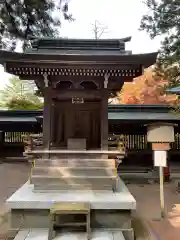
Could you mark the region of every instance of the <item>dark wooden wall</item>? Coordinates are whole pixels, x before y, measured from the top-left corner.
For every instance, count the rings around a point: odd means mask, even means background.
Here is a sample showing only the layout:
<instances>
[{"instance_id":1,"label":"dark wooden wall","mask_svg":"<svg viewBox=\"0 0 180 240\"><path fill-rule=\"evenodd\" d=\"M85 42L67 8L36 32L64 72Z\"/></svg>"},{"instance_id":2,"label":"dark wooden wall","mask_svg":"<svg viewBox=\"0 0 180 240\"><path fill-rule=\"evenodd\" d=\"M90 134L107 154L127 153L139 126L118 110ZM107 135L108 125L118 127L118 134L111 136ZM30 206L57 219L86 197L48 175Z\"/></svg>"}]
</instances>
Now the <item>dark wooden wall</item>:
<instances>
[{"instance_id":1,"label":"dark wooden wall","mask_svg":"<svg viewBox=\"0 0 180 240\"><path fill-rule=\"evenodd\" d=\"M54 108L54 110L51 129L52 127L51 140L53 145L63 147L67 147L67 142L69 138L87 138L87 148L100 148L100 106L101 102L86 102L82 104L74 104L70 101L56 101Z\"/></svg>"}]
</instances>

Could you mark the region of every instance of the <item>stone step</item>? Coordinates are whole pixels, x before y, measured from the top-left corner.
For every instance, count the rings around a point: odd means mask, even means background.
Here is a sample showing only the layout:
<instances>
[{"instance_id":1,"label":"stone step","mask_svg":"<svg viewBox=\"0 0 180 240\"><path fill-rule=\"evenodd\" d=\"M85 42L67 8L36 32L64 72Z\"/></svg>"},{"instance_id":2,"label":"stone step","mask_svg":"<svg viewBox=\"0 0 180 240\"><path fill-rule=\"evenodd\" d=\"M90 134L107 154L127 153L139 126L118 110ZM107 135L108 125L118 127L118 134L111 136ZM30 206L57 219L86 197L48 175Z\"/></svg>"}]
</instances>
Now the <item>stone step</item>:
<instances>
[{"instance_id":1,"label":"stone step","mask_svg":"<svg viewBox=\"0 0 180 240\"><path fill-rule=\"evenodd\" d=\"M100 153L99 154L95 153L97 154L88 153L84 152L85 153L79 153L73 152L75 153L62 152L64 153L58 152L60 153L52 152L47 153L49 152L36 153L38 154L33 153L33 150L32 152L28 152L27 155L31 155L37 157L54 158L71 159L71 158L88 159L99 159L103 158L107 159L109 155Z\"/></svg>"},{"instance_id":2,"label":"stone step","mask_svg":"<svg viewBox=\"0 0 180 240\"><path fill-rule=\"evenodd\" d=\"M62 177L81 176L113 176L117 174L117 170L114 168L110 168L92 167L80 167L76 168L70 167L37 167L36 165L36 167L32 169L32 175L37 175L53 177Z\"/></svg>"},{"instance_id":3,"label":"stone step","mask_svg":"<svg viewBox=\"0 0 180 240\"><path fill-rule=\"evenodd\" d=\"M114 186L114 185L116 182L116 176L102 176L104 177L98 176L92 176L94 177L86 176L80 176L60 177L43 176L39 175L32 175L31 178L31 183L33 184L37 184L44 185L51 184L68 185L74 184L83 185L95 185L97 184L102 186L105 185L109 185Z\"/></svg>"},{"instance_id":4,"label":"stone step","mask_svg":"<svg viewBox=\"0 0 180 240\"><path fill-rule=\"evenodd\" d=\"M71 167L75 168L76 167L106 167L111 168L115 167L115 160L113 159L78 159L73 158L69 159L59 159L55 158L57 159L39 159L35 160L35 165L38 166L52 166Z\"/></svg>"},{"instance_id":5,"label":"stone step","mask_svg":"<svg viewBox=\"0 0 180 240\"><path fill-rule=\"evenodd\" d=\"M97 184L74 184L70 185L66 184L67 185L53 184L41 184L38 183L34 184L34 191L52 191L52 192L55 191L73 190L99 190L108 191L112 191L112 185L102 185L104 186Z\"/></svg>"}]
</instances>

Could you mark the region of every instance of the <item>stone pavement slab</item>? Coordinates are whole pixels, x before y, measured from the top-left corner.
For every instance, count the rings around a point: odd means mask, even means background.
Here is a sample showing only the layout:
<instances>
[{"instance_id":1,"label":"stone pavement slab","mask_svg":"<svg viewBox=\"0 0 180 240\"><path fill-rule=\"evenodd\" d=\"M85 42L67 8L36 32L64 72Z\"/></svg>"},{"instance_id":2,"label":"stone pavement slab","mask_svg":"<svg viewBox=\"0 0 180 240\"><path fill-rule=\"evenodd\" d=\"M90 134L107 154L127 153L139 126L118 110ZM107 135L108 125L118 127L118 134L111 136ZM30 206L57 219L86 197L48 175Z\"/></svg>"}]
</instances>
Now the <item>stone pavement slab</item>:
<instances>
[{"instance_id":1,"label":"stone pavement slab","mask_svg":"<svg viewBox=\"0 0 180 240\"><path fill-rule=\"evenodd\" d=\"M29 229L25 230L21 230L17 235L14 240L48 240L48 229ZM125 239L121 231L113 231L115 232L110 231L106 231L102 229L103 230L97 230L92 232L91 239L92 240L125 240ZM74 233L68 232L63 232L54 237L53 240L87 240L87 234L85 233L79 232Z\"/></svg>"}]
</instances>

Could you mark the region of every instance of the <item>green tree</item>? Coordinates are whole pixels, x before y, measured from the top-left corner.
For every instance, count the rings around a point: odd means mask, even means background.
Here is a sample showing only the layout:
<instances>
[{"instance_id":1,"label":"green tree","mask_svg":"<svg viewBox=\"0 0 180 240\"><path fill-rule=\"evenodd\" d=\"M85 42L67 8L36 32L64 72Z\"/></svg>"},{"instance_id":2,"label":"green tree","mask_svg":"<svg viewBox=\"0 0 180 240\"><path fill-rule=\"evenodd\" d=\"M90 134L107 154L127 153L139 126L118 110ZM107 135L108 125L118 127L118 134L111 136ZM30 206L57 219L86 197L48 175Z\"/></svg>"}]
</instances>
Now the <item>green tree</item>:
<instances>
[{"instance_id":1,"label":"green tree","mask_svg":"<svg viewBox=\"0 0 180 240\"><path fill-rule=\"evenodd\" d=\"M57 37L59 34L59 29L61 22L61 16L63 15L66 20L73 20L72 15L68 13L68 0L4 0L4 4L0 4L0 39L1 47L6 49L15 50L17 44L19 40L23 42L23 47L24 49L30 45L30 41L34 38L41 37Z\"/></svg>"},{"instance_id":2,"label":"green tree","mask_svg":"<svg viewBox=\"0 0 180 240\"><path fill-rule=\"evenodd\" d=\"M35 84L31 82L27 81L23 81L16 77L12 77L14 78L11 78L9 84L5 86L5 88L4 89L0 91L0 97L1 107L14 110L21 110L28 109L30 110L43 109L43 103L42 99L35 95Z\"/></svg>"},{"instance_id":3,"label":"green tree","mask_svg":"<svg viewBox=\"0 0 180 240\"><path fill-rule=\"evenodd\" d=\"M180 79L180 0L145 0L145 3L149 9L149 13L143 16L141 23L140 30L146 30L149 34L151 38L155 38L157 36L162 36L164 37L160 51L159 57L157 63L156 69L156 73L164 79L168 79L171 87L179 85Z\"/></svg>"}]
</instances>

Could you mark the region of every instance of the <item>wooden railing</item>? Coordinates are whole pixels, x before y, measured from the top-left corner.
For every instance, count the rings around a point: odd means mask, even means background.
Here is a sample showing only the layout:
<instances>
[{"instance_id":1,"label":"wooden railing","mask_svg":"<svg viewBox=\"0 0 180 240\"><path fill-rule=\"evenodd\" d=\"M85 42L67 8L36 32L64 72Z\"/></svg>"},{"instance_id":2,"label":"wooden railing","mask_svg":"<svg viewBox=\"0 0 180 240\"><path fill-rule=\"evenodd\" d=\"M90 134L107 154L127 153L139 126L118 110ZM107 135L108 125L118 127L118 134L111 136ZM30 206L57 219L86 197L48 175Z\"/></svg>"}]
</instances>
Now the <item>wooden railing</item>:
<instances>
[{"instance_id":1,"label":"wooden railing","mask_svg":"<svg viewBox=\"0 0 180 240\"><path fill-rule=\"evenodd\" d=\"M40 146L44 145L43 144L43 137L42 133L38 134L34 134L26 135L23 136L24 148L25 152L32 151L35 147Z\"/></svg>"}]
</instances>

